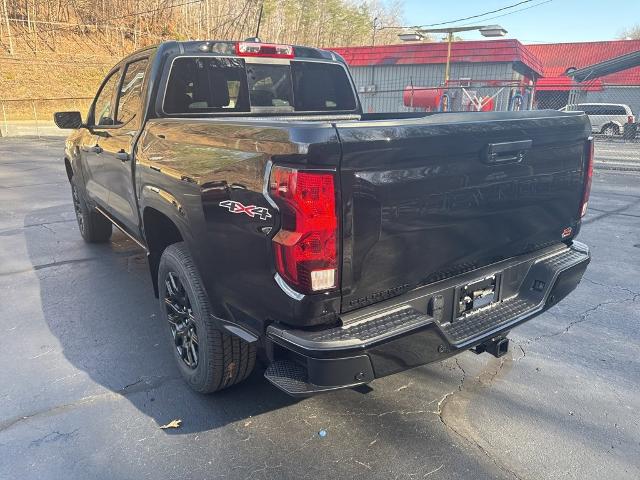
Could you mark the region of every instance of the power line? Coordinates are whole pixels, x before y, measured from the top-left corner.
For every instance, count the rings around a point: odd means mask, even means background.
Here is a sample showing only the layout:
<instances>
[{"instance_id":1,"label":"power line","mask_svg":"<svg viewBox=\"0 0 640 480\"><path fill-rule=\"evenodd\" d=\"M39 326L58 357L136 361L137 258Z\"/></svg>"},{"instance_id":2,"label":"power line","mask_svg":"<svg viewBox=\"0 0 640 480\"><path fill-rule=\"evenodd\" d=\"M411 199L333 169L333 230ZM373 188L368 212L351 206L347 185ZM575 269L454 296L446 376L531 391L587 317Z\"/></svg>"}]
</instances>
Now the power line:
<instances>
[{"instance_id":1,"label":"power line","mask_svg":"<svg viewBox=\"0 0 640 480\"><path fill-rule=\"evenodd\" d=\"M527 10L552 2L554 0L546 0L539 3L520 9L510 12L492 17L490 17L483 20L490 20L498 18L500 18ZM465 24L461 26L468 26L472 24L470 24Z\"/></svg>"},{"instance_id":2,"label":"power line","mask_svg":"<svg viewBox=\"0 0 640 480\"><path fill-rule=\"evenodd\" d=\"M430 24L406 26L389 26L381 27L377 30L386 29L399 29L414 28L414 29L446 25L472 19L483 17L495 13L513 8L523 4L532 2L537 0L524 0L495 10L484 12L484 13L449 21ZM547 0L540 3L527 7L500 15L483 19L483 21L489 20L502 17L533 8L552 1L554 0ZM467 26L472 25L472 23L459 25L462 26Z\"/></svg>"},{"instance_id":3,"label":"power line","mask_svg":"<svg viewBox=\"0 0 640 480\"><path fill-rule=\"evenodd\" d=\"M485 12L481 14L478 14L466 17L448 21L430 24L420 25L420 28L437 26L450 24L468 20L481 17L509 9L516 7L520 5L532 2L533 0L522 0L522 1L494 10Z\"/></svg>"}]
</instances>

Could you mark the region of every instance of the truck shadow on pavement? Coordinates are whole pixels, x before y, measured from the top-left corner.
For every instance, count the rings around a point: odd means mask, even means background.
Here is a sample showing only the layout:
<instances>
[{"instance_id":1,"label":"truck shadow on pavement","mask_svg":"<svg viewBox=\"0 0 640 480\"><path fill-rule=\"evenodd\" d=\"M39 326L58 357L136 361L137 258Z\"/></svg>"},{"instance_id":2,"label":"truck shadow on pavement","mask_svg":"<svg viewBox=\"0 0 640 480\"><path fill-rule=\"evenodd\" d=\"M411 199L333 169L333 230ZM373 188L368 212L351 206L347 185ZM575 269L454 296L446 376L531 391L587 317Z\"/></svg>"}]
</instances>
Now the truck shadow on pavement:
<instances>
[{"instance_id":1,"label":"truck shadow on pavement","mask_svg":"<svg viewBox=\"0 0 640 480\"><path fill-rule=\"evenodd\" d=\"M29 258L38 277L43 316L50 330L60 343L65 357L73 366L87 374L91 380L110 391L127 398L138 409L161 425L178 418L184 419L181 429L166 432L180 434L211 429L293 404L294 400L270 385L262 376L263 367L258 363L253 374L240 386L212 395L202 395L191 391L183 381L174 363L165 327L159 316L158 300L154 297L145 254L136 244L115 229L110 243L91 245L84 243L74 221L66 214L67 221L46 222L44 229L24 228ZM25 219L25 225L37 225L58 216L62 205L32 212Z\"/></svg>"},{"instance_id":2,"label":"truck shadow on pavement","mask_svg":"<svg viewBox=\"0 0 640 480\"><path fill-rule=\"evenodd\" d=\"M223 428L221 435L241 451L260 449L272 444L284 452L300 452L302 465L315 457L302 449L313 449L320 429L326 428L331 438L323 446L323 455L335 461L356 457L378 472L369 478L393 478L400 465L411 464L423 477L439 470L457 474L458 479L473 470L475 478L514 478L508 462L504 463L484 437L482 421L473 417L469 399L481 394L489 403L498 402L508 411L501 424L512 418L537 419L537 425L563 425L567 437L572 438L587 431L599 438L604 436L599 425L583 422L580 428L570 425L563 411L550 412L534 403L519 401L504 393L487 389L494 379L503 378L513 366L512 360L487 359L473 373L463 370L463 358L419 368L381 381L366 395L348 390L309 399L301 403L287 396L263 379L260 365L244 383L213 395L202 395L192 392L179 376L154 296L144 251L116 230L110 243L88 246L80 237L70 205L60 205L36 210L25 217L25 225L43 224L45 228L24 228L28 257L39 283L42 314L47 326L59 343L63 355L77 370L87 375L80 390L89 392L96 403L125 399L159 426L181 418L182 428L163 431L163 436L184 436ZM474 375L485 370L491 381L479 382ZM356 475L348 467L341 467L347 479ZM97 413L114 411L97 405ZM249 432L247 426L252 422L259 426ZM274 460L284 461L289 453ZM78 404L87 398L80 394Z\"/></svg>"}]
</instances>

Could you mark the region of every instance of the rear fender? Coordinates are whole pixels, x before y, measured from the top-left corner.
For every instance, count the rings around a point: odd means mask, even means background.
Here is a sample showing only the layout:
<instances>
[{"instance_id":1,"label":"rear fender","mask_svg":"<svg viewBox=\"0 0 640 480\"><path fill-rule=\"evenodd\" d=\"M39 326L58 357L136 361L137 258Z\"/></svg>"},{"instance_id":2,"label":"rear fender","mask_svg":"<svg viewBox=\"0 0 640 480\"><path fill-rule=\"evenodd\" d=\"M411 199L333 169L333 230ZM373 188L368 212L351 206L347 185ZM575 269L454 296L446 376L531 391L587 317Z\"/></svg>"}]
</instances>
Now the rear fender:
<instances>
[{"instance_id":1,"label":"rear fender","mask_svg":"<svg viewBox=\"0 0 640 480\"><path fill-rule=\"evenodd\" d=\"M154 186L146 186L141 189L140 208L142 215L142 234L147 246L147 254L151 277L155 295L158 296L157 271L161 255L165 248L169 245L186 239L187 225L182 205L177 200L175 196L164 190ZM170 228L163 228L161 232L152 231L150 221L152 211L154 221L162 217L164 222L170 222L175 228L175 232Z\"/></svg>"}]
</instances>

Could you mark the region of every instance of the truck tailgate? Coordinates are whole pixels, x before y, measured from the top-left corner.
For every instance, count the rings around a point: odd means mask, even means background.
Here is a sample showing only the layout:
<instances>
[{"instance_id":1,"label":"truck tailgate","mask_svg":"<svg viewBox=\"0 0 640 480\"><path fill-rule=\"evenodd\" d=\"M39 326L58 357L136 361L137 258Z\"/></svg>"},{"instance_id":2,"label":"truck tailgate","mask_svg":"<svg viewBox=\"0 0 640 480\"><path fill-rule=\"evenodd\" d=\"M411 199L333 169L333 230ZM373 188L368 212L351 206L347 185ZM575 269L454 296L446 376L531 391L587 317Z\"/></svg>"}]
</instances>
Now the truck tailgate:
<instances>
[{"instance_id":1,"label":"truck tailgate","mask_svg":"<svg viewBox=\"0 0 640 480\"><path fill-rule=\"evenodd\" d=\"M402 293L413 288L571 239L578 232L586 162L586 140L590 130L589 121L583 114L548 111L502 113L447 113L416 119L345 122L335 124L343 147L340 172L343 212L342 312L346 312Z\"/></svg>"}]
</instances>

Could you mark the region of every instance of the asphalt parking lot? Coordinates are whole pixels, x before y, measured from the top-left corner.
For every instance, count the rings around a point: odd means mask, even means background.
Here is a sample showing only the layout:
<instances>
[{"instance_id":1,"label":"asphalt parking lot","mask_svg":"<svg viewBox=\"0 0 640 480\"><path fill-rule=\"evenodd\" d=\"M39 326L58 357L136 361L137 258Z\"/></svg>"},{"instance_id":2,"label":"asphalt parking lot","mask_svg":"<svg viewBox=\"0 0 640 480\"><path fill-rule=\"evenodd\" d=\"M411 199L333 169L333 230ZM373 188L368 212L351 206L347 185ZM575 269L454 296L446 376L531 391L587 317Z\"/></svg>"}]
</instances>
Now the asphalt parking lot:
<instances>
[{"instance_id":1,"label":"asphalt parking lot","mask_svg":"<svg viewBox=\"0 0 640 480\"><path fill-rule=\"evenodd\" d=\"M624 171L622 170L640 172L640 138L633 141L625 141L619 137L596 136L595 149L595 157L596 161L601 168Z\"/></svg>"},{"instance_id":2,"label":"asphalt parking lot","mask_svg":"<svg viewBox=\"0 0 640 480\"><path fill-rule=\"evenodd\" d=\"M86 245L78 233L61 156L63 139L0 139L0 324L5 342L0 352L0 479L285 478L449 479L640 478L640 173L596 169L589 213L579 239L592 247L593 260L579 289L553 309L512 332L511 352L501 359L469 353L373 382L370 390L348 390L295 401L264 381L259 368L245 384L210 397L192 393L179 377L165 339L142 250L118 232L108 245ZM174 419L182 419L182 428L167 431L158 428Z\"/></svg>"}]
</instances>

